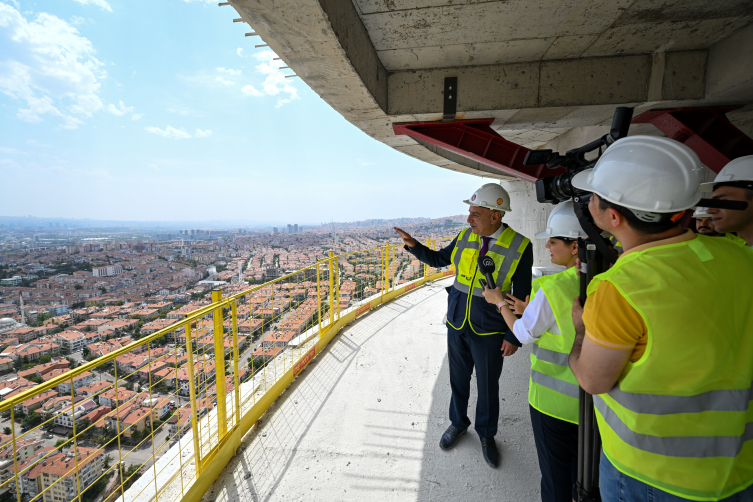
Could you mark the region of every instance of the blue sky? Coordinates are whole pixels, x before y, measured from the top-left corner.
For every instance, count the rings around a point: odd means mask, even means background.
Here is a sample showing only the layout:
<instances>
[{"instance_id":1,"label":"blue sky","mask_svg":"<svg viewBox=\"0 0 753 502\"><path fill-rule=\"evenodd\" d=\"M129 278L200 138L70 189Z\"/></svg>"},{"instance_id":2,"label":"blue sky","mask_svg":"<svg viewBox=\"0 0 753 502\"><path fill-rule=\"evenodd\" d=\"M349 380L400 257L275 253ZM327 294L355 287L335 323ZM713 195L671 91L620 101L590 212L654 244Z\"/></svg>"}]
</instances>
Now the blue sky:
<instances>
[{"instance_id":1,"label":"blue sky","mask_svg":"<svg viewBox=\"0 0 753 502\"><path fill-rule=\"evenodd\" d=\"M249 25L231 22L238 15L232 7L217 7L217 1L61 0L38 2L0 0L0 214L131 220L191 220L242 219L250 221L311 223L397 217L437 217L467 212L462 201L484 182L481 178L454 173L407 157L365 135L335 112L298 78L283 78L290 73L269 49L254 49L260 38L243 36Z\"/></svg>"}]
</instances>

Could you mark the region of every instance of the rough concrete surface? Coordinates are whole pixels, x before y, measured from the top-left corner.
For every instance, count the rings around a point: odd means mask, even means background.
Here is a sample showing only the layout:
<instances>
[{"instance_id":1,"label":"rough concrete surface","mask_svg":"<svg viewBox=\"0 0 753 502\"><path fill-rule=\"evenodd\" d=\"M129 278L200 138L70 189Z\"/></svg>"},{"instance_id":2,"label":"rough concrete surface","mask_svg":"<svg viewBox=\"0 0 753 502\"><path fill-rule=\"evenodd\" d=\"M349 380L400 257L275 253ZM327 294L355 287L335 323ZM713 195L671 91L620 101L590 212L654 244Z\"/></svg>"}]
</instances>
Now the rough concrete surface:
<instances>
[{"instance_id":1,"label":"rough concrete surface","mask_svg":"<svg viewBox=\"0 0 753 502\"><path fill-rule=\"evenodd\" d=\"M499 469L491 469L483 462L478 437L472 430L448 453L439 449L438 440L449 423L447 416L450 394L446 349L446 329L441 322L446 306L445 280L419 289L380 307L343 330L277 401L260 422L258 429L245 436L241 449L204 498L216 502L255 501L488 501L525 501L539 499L539 472L530 424L527 401L529 353L524 347L506 361L500 382L501 408L497 441L503 459ZM477 396L472 386L471 419Z\"/></svg>"},{"instance_id":2,"label":"rough concrete surface","mask_svg":"<svg viewBox=\"0 0 753 502\"><path fill-rule=\"evenodd\" d=\"M267 0L229 0L239 14L305 83L345 118L372 137L409 156L449 170L498 179L510 179L506 173L481 170L463 158L446 158L408 138L395 138L393 123L442 119L444 78L458 77L456 119L494 117L494 127L503 137L528 148L537 149L573 128L600 126L611 118L616 106L636 106L636 114L647 109L753 103L753 80L748 64L752 49L750 0L667 0L658 5L652 0L574 0L566 2L515 0Z\"/></svg>"}]
</instances>

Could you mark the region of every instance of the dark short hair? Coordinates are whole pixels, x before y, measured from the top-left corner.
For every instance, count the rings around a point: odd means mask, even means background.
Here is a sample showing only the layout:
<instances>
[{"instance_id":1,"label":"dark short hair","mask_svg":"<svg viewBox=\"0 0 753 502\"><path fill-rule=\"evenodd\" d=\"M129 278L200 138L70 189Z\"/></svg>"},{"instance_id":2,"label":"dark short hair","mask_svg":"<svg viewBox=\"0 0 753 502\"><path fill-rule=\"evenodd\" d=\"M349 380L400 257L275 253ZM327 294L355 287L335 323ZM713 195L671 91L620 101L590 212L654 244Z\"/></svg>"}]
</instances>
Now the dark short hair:
<instances>
[{"instance_id":1,"label":"dark short hair","mask_svg":"<svg viewBox=\"0 0 753 502\"><path fill-rule=\"evenodd\" d=\"M681 224L679 220L666 219L656 222L649 222L639 219L630 209L613 203L595 194L597 197L597 203L600 210L613 209L625 218L629 226L634 230L640 233L648 235L663 233Z\"/></svg>"},{"instance_id":2,"label":"dark short hair","mask_svg":"<svg viewBox=\"0 0 753 502\"><path fill-rule=\"evenodd\" d=\"M558 236L552 236L554 237L550 237L550 239L557 239L562 241L566 244L570 244L576 241L578 239L574 239Z\"/></svg>"}]
</instances>

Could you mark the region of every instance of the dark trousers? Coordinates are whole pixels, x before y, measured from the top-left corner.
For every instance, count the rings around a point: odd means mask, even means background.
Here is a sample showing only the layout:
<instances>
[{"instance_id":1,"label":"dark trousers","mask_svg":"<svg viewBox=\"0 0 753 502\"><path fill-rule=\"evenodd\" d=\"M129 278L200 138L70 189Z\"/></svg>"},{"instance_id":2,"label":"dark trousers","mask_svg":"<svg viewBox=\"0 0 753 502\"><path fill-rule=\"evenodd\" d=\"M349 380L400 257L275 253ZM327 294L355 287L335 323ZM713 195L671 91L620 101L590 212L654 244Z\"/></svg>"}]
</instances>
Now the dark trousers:
<instances>
[{"instance_id":1,"label":"dark trousers","mask_svg":"<svg viewBox=\"0 0 753 502\"><path fill-rule=\"evenodd\" d=\"M541 473L541 496L542 502L569 502L578 499L575 486L577 478L578 425L545 414L530 406L530 414Z\"/></svg>"},{"instance_id":2,"label":"dark trousers","mask_svg":"<svg viewBox=\"0 0 753 502\"><path fill-rule=\"evenodd\" d=\"M471 378L475 366L478 395L475 416L475 429L481 437L493 437L497 432L499 413L499 379L502 371L503 363L501 348L504 338L502 334L481 336L474 334L466 324L465 329L458 331L448 326L448 354L452 395L449 411L450 419L453 425L462 429L468 428L471 423L467 415Z\"/></svg>"}]
</instances>

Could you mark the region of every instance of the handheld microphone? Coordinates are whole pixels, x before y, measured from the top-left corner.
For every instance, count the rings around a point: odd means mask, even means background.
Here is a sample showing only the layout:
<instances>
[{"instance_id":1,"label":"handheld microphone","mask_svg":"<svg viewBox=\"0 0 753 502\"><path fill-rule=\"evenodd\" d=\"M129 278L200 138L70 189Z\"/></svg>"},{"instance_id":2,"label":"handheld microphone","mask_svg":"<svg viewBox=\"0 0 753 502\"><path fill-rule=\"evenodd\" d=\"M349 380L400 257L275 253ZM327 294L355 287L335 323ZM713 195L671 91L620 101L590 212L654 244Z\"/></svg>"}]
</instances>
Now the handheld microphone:
<instances>
[{"instance_id":1,"label":"handheld microphone","mask_svg":"<svg viewBox=\"0 0 753 502\"><path fill-rule=\"evenodd\" d=\"M495 262L491 257L487 256L483 256L478 258L478 268L480 272L484 275L488 284L491 289L495 289L496 285L493 276L494 271L495 273Z\"/></svg>"}]
</instances>

